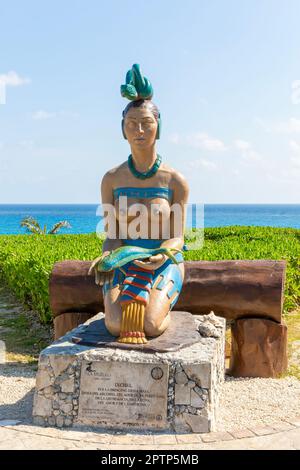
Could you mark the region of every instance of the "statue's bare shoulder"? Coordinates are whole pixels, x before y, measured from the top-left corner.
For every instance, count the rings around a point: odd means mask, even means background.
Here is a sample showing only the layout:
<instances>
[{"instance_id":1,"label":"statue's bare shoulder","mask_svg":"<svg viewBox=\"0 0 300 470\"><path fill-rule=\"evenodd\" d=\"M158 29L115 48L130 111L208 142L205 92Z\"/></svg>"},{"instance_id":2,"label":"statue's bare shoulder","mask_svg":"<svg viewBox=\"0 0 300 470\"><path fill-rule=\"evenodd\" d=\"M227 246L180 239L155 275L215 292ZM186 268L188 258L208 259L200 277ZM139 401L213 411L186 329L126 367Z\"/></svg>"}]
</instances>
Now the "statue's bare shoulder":
<instances>
[{"instance_id":1,"label":"statue's bare shoulder","mask_svg":"<svg viewBox=\"0 0 300 470\"><path fill-rule=\"evenodd\" d=\"M102 179L102 185L106 186L110 185L112 187L117 186L119 181L124 181L124 176L125 178L127 174L128 176L128 168L127 161L111 169L106 172Z\"/></svg>"},{"instance_id":2,"label":"statue's bare shoulder","mask_svg":"<svg viewBox=\"0 0 300 470\"><path fill-rule=\"evenodd\" d=\"M169 187L178 195L180 199L185 199L185 201L188 197L189 191L189 186L187 181L183 174L177 170L173 168L168 165L164 165L166 171L168 171L169 175Z\"/></svg>"}]
</instances>

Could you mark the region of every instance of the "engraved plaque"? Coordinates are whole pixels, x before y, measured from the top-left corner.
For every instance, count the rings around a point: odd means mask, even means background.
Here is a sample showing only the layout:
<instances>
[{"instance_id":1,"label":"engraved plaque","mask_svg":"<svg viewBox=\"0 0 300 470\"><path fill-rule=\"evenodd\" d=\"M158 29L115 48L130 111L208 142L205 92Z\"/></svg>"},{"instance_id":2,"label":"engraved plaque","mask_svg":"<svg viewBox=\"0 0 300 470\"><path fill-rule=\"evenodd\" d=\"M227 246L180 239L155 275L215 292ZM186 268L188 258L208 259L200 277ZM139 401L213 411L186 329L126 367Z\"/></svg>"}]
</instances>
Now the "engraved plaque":
<instances>
[{"instance_id":1,"label":"engraved plaque","mask_svg":"<svg viewBox=\"0 0 300 470\"><path fill-rule=\"evenodd\" d=\"M168 369L168 364L162 364L92 361L82 361L80 391L79 403L78 422L85 424L129 425L136 427L145 427L163 428L167 426Z\"/></svg>"}]
</instances>

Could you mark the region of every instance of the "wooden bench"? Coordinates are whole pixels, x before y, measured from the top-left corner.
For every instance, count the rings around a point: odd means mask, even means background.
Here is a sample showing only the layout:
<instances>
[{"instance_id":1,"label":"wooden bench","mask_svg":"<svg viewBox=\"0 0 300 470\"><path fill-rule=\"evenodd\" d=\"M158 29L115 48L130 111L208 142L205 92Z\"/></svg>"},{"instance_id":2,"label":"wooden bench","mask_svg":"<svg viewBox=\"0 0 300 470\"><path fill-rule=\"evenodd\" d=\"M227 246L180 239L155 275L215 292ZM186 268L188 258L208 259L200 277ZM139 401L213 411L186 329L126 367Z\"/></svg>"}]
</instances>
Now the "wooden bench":
<instances>
[{"instance_id":1,"label":"wooden bench","mask_svg":"<svg viewBox=\"0 0 300 470\"><path fill-rule=\"evenodd\" d=\"M231 260L227 261L191 261L185 262L186 273L183 288L174 309L186 311L196 314L207 314L211 311L229 320L231 325L231 349L229 374L238 377L275 377L285 372L287 365L287 328L282 321L282 313L286 267L286 261L264 260ZM102 291L94 282L94 276L87 276L91 261L69 260L55 263L50 279L50 303L53 316L56 339L94 315L100 311L104 311Z\"/></svg>"}]
</instances>

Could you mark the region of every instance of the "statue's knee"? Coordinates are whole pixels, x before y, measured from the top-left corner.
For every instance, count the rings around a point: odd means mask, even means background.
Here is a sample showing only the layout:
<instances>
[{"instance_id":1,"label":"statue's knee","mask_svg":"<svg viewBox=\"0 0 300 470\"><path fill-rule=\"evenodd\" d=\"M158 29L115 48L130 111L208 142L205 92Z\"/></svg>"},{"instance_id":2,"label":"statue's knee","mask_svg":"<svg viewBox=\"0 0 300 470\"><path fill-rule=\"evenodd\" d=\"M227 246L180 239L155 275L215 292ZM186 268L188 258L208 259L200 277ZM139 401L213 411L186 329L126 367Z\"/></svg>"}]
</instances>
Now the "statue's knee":
<instances>
[{"instance_id":1,"label":"statue's knee","mask_svg":"<svg viewBox=\"0 0 300 470\"><path fill-rule=\"evenodd\" d=\"M165 318L164 321L160 322L159 323L157 319L149 317L148 319L146 316L145 321L144 328L146 336L155 337L161 335L168 325L168 323Z\"/></svg>"},{"instance_id":2,"label":"statue's knee","mask_svg":"<svg viewBox=\"0 0 300 470\"><path fill-rule=\"evenodd\" d=\"M110 318L106 318L105 316L105 325L107 329L112 336L119 336L120 332L120 324L117 323L112 321Z\"/></svg>"},{"instance_id":3,"label":"statue's knee","mask_svg":"<svg viewBox=\"0 0 300 470\"><path fill-rule=\"evenodd\" d=\"M147 319L147 318L145 319L144 328L146 336L154 337L159 335L160 334L159 329L157 322L153 319Z\"/></svg>"}]
</instances>

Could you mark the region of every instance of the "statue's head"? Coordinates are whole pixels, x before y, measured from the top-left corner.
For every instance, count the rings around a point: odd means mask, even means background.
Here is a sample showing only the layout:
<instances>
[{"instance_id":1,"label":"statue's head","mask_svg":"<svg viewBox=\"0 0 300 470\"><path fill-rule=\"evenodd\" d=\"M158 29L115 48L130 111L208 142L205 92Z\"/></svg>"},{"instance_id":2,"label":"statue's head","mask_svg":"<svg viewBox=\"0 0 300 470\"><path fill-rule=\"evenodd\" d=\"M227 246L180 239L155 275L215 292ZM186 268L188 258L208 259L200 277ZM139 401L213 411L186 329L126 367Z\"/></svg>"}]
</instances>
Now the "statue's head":
<instances>
[{"instance_id":1,"label":"statue's head","mask_svg":"<svg viewBox=\"0 0 300 470\"><path fill-rule=\"evenodd\" d=\"M161 125L160 114L158 108L151 100L153 93L153 89L148 79L142 76L139 65L135 63L130 71L128 71L126 77L126 84L121 86L121 95L132 101L127 105L122 114L122 131L124 138L128 140L130 144L135 144L142 145L147 143L153 144L155 140L160 138Z\"/></svg>"},{"instance_id":2,"label":"statue's head","mask_svg":"<svg viewBox=\"0 0 300 470\"><path fill-rule=\"evenodd\" d=\"M155 140L159 138L160 130L160 117L158 109L152 101L148 100L139 100L129 103L123 112L122 127L123 137L129 141L130 145L154 145Z\"/></svg>"}]
</instances>

